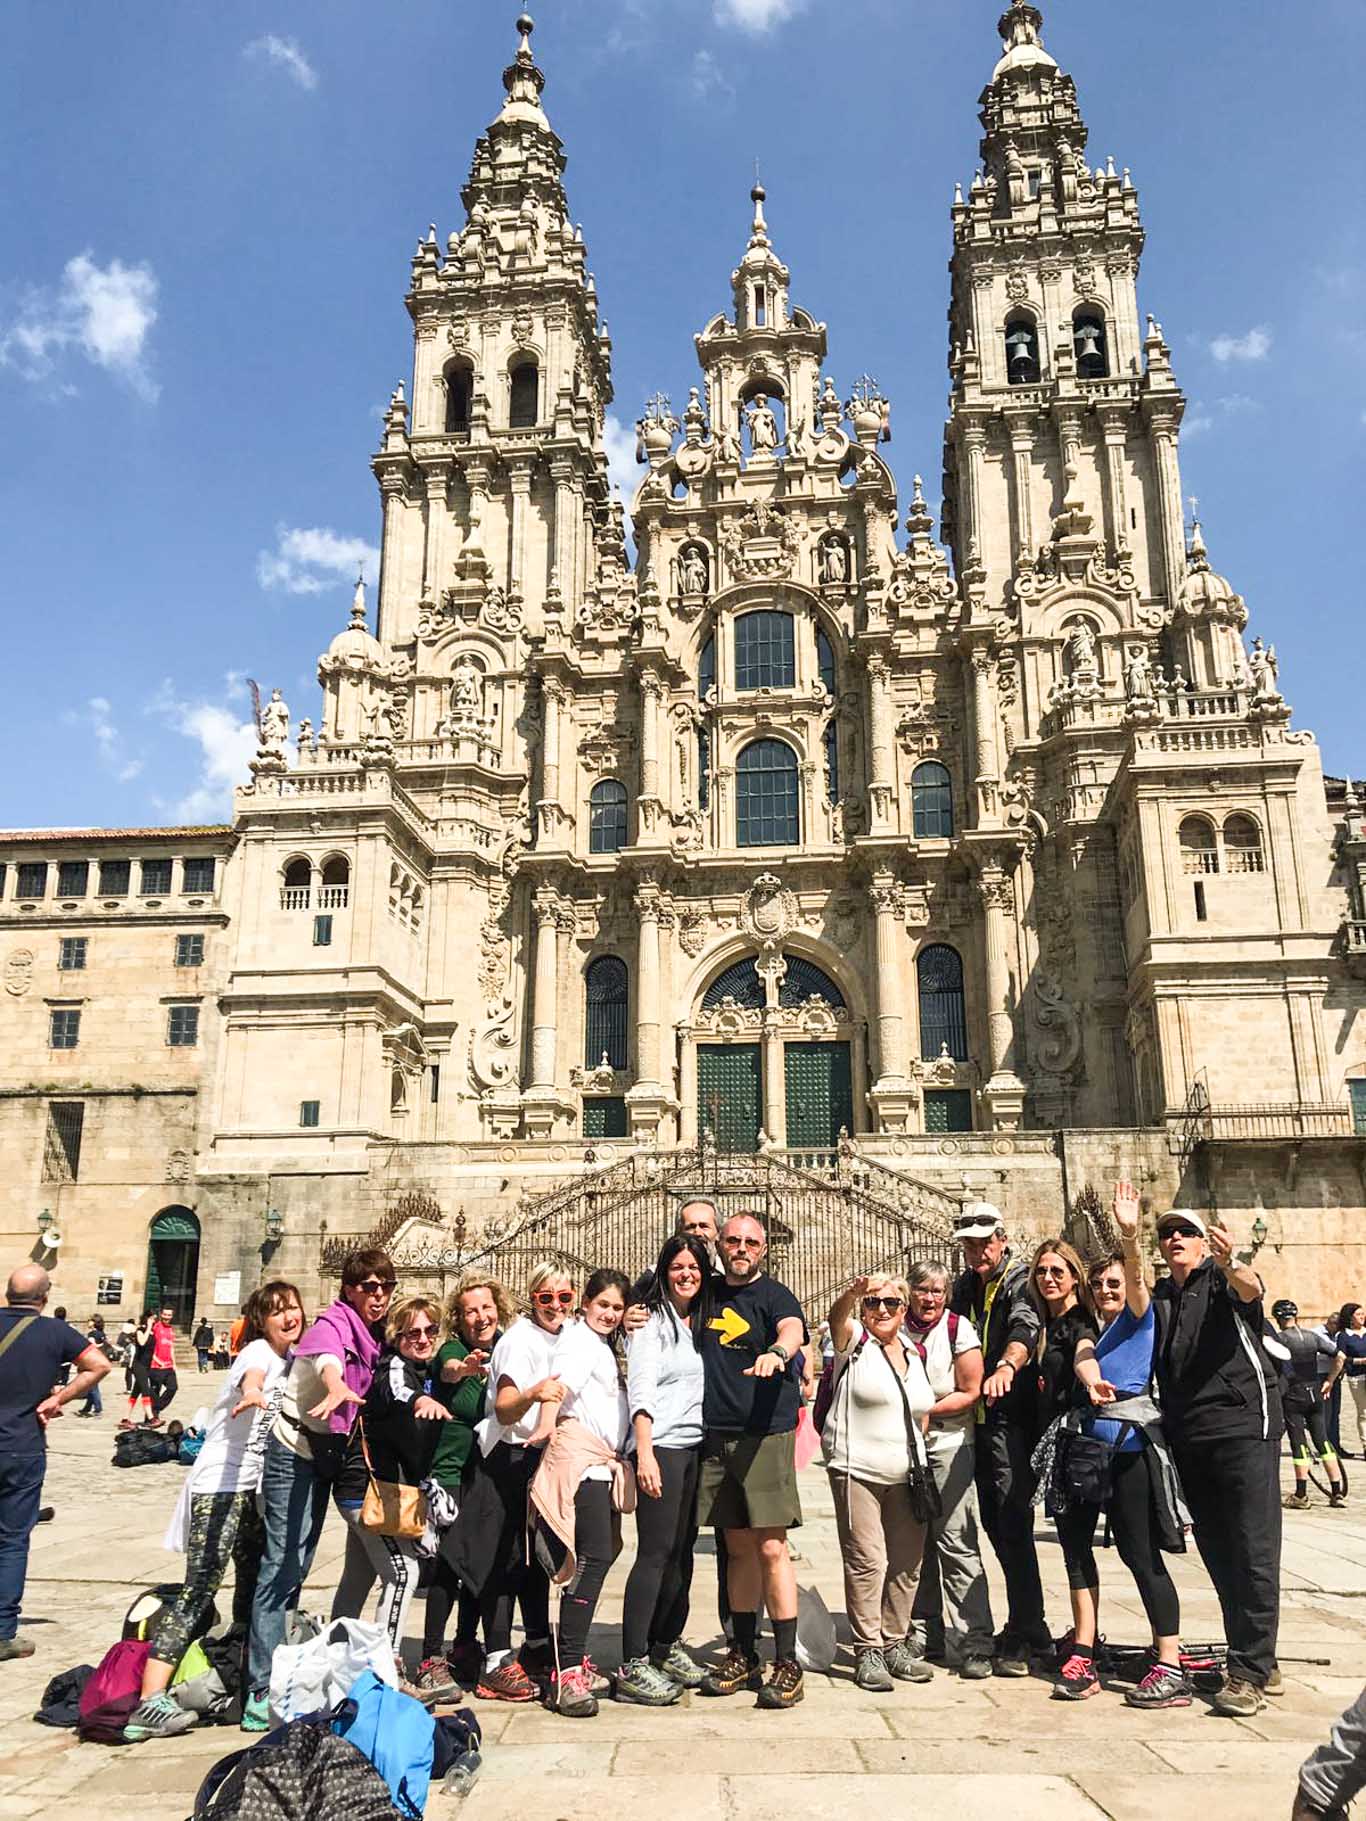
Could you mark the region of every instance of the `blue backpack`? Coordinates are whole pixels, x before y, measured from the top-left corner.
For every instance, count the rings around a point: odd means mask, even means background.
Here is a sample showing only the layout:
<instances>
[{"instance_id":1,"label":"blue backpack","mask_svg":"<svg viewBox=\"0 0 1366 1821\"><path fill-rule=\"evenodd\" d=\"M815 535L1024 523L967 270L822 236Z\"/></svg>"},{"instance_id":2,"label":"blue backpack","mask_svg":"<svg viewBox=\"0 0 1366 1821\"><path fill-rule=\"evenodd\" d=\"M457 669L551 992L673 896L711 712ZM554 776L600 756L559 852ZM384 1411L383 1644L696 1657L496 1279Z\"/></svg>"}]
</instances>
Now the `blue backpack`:
<instances>
[{"instance_id":1,"label":"blue backpack","mask_svg":"<svg viewBox=\"0 0 1366 1821\"><path fill-rule=\"evenodd\" d=\"M396 1807L412 1821L421 1821L428 1794L433 1762L435 1726L433 1716L417 1701L382 1682L372 1670L364 1672L333 1716L330 1728L364 1754L387 1784Z\"/></svg>"}]
</instances>

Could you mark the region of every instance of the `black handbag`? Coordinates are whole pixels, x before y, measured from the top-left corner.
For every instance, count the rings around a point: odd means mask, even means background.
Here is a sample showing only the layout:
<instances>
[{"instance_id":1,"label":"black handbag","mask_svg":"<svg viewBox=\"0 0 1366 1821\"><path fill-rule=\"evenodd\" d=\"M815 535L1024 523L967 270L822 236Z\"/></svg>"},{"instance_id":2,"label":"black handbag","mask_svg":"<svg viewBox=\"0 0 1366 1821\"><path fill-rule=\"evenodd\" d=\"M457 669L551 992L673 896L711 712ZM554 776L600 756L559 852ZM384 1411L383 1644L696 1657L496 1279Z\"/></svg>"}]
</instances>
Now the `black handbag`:
<instances>
[{"instance_id":1,"label":"black handbag","mask_svg":"<svg viewBox=\"0 0 1366 1821\"><path fill-rule=\"evenodd\" d=\"M1103 1506L1108 1503L1113 1489L1114 1460L1119 1451L1118 1443L1111 1443L1071 1426L1070 1419L1061 1426L1058 1438L1058 1476L1068 1502ZM1126 1423L1121 1428L1121 1441L1132 1426Z\"/></svg>"},{"instance_id":2,"label":"black handbag","mask_svg":"<svg viewBox=\"0 0 1366 1821\"><path fill-rule=\"evenodd\" d=\"M942 1500L939 1488L930 1469L924 1439L915 1421L902 1377L897 1372L884 1346L881 1351L892 1373L902 1399L907 1429L908 1455L908 1483L911 1511L916 1521L928 1528L942 1519Z\"/></svg>"}]
</instances>

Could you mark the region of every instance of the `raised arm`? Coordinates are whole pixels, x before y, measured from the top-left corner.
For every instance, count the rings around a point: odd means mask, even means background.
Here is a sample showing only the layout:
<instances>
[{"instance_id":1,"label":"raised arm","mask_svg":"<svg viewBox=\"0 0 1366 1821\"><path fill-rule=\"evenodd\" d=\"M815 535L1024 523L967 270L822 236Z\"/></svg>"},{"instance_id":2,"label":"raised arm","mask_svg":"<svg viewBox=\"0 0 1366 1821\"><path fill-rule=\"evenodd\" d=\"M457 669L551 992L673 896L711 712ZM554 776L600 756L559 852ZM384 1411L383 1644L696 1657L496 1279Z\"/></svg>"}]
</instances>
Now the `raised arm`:
<instances>
[{"instance_id":1,"label":"raised arm","mask_svg":"<svg viewBox=\"0 0 1366 1821\"><path fill-rule=\"evenodd\" d=\"M1112 1201L1112 1215L1120 1237L1126 1284L1126 1299L1129 1312L1139 1319L1146 1315L1151 1303L1151 1296L1141 1256L1139 1231L1141 1208L1138 1192L1128 1180L1116 1183Z\"/></svg>"},{"instance_id":2,"label":"raised arm","mask_svg":"<svg viewBox=\"0 0 1366 1821\"><path fill-rule=\"evenodd\" d=\"M860 1305L869 1280L865 1275L854 1280L836 1299L830 1309L828 1318L832 1344L838 1353L847 1353L854 1342L854 1312Z\"/></svg>"}]
</instances>

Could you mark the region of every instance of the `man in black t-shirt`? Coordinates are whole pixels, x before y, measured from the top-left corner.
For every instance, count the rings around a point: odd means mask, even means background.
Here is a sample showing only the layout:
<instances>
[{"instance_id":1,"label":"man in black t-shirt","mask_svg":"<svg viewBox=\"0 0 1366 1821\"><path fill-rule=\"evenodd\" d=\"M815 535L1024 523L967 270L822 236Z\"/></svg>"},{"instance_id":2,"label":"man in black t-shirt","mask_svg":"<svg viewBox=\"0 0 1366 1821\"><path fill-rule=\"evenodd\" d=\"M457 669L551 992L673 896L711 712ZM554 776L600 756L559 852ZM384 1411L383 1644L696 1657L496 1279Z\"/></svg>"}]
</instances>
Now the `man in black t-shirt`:
<instances>
[{"instance_id":1,"label":"man in black t-shirt","mask_svg":"<svg viewBox=\"0 0 1366 1821\"><path fill-rule=\"evenodd\" d=\"M797 1590L786 1530L801 1523L795 1459L795 1433L801 1402L800 1383L792 1361L808 1337L800 1305L788 1289L762 1272L767 1247L763 1225L754 1213L740 1213L725 1221L718 1241L725 1274L713 1287L713 1315L700 1340L704 1371L703 1450L697 1521L724 1531L734 1643L726 1657L702 1682L703 1693L725 1696L757 1687L759 1707L793 1707L803 1696L802 1673L796 1658ZM773 1623L776 1655L770 1678L762 1687L757 1646L757 1613L761 1596Z\"/></svg>"},{"instance_id":2,"label":"man in black t-shirt","mask_svg":"<svg viewBox=\"0 0 1366 1821\"><path fill-rule=\"evenodd\" d=\"M27 1568L30 1534L39 1517L46 1458L45 1428L69 1401L86 1395L109 1369L109 1361L75 1329L42 1313L51 1287L47 1272L34 1264L19 1267L8 1279L6 1306L0 1313L0 1661L33 1655L33 1643L16 1635ZM68 1384L54 1390L65 1368L74 1363L77 1371Z\"/></svg>"}]
</instances>

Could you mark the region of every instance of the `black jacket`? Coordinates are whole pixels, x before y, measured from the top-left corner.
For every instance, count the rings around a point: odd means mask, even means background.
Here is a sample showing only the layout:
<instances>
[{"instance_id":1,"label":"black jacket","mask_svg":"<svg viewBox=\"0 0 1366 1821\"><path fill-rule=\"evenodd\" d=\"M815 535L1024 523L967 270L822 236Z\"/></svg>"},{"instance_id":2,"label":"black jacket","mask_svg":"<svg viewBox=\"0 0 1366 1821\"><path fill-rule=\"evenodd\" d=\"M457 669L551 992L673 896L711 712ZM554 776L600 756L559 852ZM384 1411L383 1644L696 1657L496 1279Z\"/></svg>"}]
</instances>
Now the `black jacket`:
<instances>
[{"instance_id":1,"label":"black jacket","mask_svg":"<svg viewBox=\"0 0 1366 1821\"><path fill-rule=\"evenodd\" d=\"M1154 1365L1166 1434L1178 1447L1225 1439L1267 1439L1280 1433L1282 1422L1276 1370L1261 1345L1264 1316L1261 1300L1241 1303L1214 1264L1207 1260L1190 1273L1181 1289L1170 1278L1159 1281L1153 1291L1156 1326Z\"/></svg>"},{"instance_id":2,"label":"black jacket","mask_svg":"<svg viewBox=\"0 0 1366 1821\"><path fill-rule=\"evenodd\" d=\"M442 1424L437 1419L418 1419L413 1412L417 1397L431 1394L431 1370L408 1361L395 1351L387 1351L379 1361L362 1413L363 1434L375 1479L416 1486L428 1476Z\"/></svg>"},{"instance_id":3,"label":"black jacket","mask_svg":"<svg viewBox=\"0 0 1366 1821\"><path fill-rule=\"evenodd\" d=\"M991 1279L984 1284L977 1272L964 1271L954 1283L949 1306L954 1313L972 1322L981 1339L984 1358L984 1378L995 1370L1007 1345L1017 1341L1033 1356L1043 1321L1029 1294L1029 1267L1025 1261L1015 1259L1008 1248ZM987 1422L1007 1420L1032 1425L1035 1396L1029 1381L1029 1361L1016 1372L1011 1392L985 1412ZM989 1311L985 1303L994 1283Z\"/></svg>"}]
</instances>

